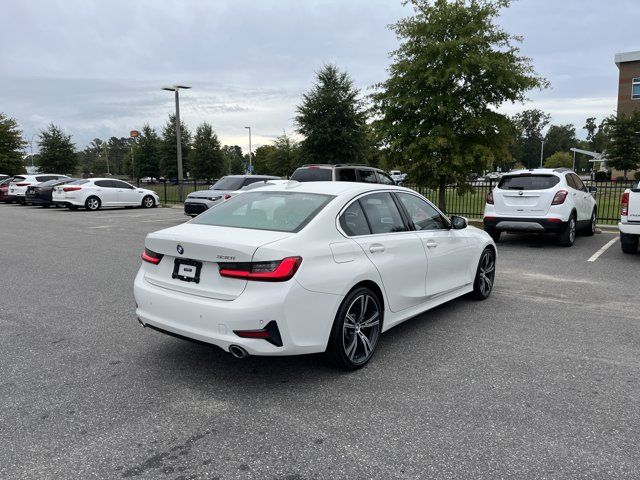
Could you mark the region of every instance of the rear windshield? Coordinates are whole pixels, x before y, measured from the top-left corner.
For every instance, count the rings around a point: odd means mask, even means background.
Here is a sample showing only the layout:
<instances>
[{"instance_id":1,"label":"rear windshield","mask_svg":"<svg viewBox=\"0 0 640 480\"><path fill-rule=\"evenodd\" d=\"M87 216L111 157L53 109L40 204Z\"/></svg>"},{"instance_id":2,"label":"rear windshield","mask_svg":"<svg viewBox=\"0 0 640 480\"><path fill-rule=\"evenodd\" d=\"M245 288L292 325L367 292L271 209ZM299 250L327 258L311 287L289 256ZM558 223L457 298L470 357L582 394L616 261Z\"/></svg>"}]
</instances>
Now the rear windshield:
<instances>
[{"instance_id":1,"label":"rear windshield","mask_svg":"<svg viewBox=\"0 0 640 480\"><path fill-rule=\"evenodd\" d=\"M525 175L503 176L498 185L498 189L511 190L543 190L552 188L559 183L559 178L554 175L535 175L523 174Z\"/></svg>"},{"instance_id":2,"label":"rear windshield","mask_svg":"<svg viewBox=\"0 0 640 480\"><path fill-rule=\"evenodd\" d=\"M20 182L25 180L27 178L23 176L15 176L12 181L15 182Z\"/></svg>"},{"instance_id":3,"label":"rear windshield","mask_svg":"<svg viewBox=\"0 0 640 480\"><path fill-rule=\"evenodd\" d=\"M292 174L291 179L300 182L325 181L332 181L332 170L327 168L306 167L304 168L299 168Z\"/></svg>"},{"instance_id":4,"label":"rear windshield","mask_svg":"<svg viewBox=\"0 0 640 480\"><path fill-rule=\"evenodd\" d=\"M191 223L207 225L288 232L297 232L312 220L333 197L328 195L303 193L299 192L259 192L255 191L241 194L208 210L194 219Z\"/></svg>"},{"instance_id":5,"label":"rear windshield","mask_svg":"<svg viewBox=\"0 0 640 480\"><path fill-rule=\"evenodd\" d=\"M239 190L243 185L244 177L223 177L215 183L211 189L216 190L225 190L230 191Z\"/></svg>"}]
</instances>

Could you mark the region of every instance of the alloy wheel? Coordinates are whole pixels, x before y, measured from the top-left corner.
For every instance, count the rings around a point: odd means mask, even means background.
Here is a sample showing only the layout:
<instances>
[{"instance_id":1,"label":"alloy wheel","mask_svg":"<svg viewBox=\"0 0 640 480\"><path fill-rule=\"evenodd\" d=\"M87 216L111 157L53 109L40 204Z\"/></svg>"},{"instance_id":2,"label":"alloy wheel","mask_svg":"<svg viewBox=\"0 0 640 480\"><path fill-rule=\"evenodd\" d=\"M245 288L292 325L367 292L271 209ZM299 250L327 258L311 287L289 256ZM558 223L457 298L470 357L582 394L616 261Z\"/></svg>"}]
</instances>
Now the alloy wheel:
<instances>
[{"instance_id":1,"label":"alloy wheel","mask_svg":"<svg viewBox=\"0 0 640 480\"><path fill-rule=\"evenodd\" d=\"M569 239L572 244L575 240L576 233L575 220L572 216L570 219L569 226Z\"/></svg>"},{"instance_id":2,"label":"alloy wheel","mask_svg":"<svg viewBox=\"0 0 640 480\"><path fill-rule=\"evenodd\" d=\"M495 258L493 254L490 250L485 250L481 259L478 271L478 287L481 295L485 297L490 294L493 287L495 276Z\"/></svg>"},{"instance_id":3,"label":"alloy wheel","mask_svg":"<svg viewBox=\"0 0 640 480\"><path fill-rule=\"evenodd\" d=\"M152 197L148 196L149 197L145 197L144 201L144 205L146 208L150 208L154 206L154 201Z\"/></svg>"},{"instance_id":4,"label":"alloy wheel","mask_svg":"<svg viewBox=\"0 0 640 480\"><path fill-rule=\"evenodd\" d=\"M90 198L87 202L87 205L90 210L97 210L99 206L99 202L98 199L94 198Z\"/></svg>"},{"instance_id":5,"label":"alloy wheel","mask_svg":"<svg viewBox=\"0 0 640 480\"><path fill-rule=\"evenodd\" d=\"M380 330L380 312L378 303L370 294L364 293L355 298L350 304L344 319L342 337L342 348L349 361L356 365L363 364L367 362L372 355L378 341Z\"/></svg>"}]
</instances>

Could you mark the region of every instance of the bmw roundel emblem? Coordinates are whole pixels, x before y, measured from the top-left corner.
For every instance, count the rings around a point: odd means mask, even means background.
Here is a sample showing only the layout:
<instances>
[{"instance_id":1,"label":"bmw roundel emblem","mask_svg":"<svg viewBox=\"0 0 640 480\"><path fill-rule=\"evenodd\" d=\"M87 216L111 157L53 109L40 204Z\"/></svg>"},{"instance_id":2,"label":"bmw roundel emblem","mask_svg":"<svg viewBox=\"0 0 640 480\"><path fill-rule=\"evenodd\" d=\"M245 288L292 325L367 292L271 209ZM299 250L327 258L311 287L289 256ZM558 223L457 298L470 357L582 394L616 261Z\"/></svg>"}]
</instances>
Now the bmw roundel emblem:
<instances>
[{"instance_id":1,"label":"bmw roundel emblem","mask_svg":"<svg viewBox=\"0 0 640 480\"><path fill-rule=\"evenodd\" d=\"M182 255L184 253L184 249L181 244L180 246L178 243L177 248L177 250L178 254Z\"/></svg>"}]
</instances>

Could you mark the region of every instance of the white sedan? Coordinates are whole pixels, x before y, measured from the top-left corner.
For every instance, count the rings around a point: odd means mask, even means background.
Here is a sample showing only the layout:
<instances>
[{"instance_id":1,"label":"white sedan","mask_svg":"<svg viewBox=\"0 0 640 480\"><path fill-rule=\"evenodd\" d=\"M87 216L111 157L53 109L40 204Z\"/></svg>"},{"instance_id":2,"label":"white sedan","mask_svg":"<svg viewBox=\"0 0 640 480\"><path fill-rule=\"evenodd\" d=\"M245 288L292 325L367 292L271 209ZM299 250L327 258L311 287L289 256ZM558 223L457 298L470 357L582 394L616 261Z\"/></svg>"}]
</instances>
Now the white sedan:
<instances>
[{"instance_id":1,"label":"white sedan","mask_svg":"<svg viewBox=\"0 0 640 480\"><path fill-rule=\"evenodd\" d=\"M491 294L495 275L496 247L488 234L468 225L463 217L448 218L423 197L409 189L395 186L341 182L290 182L246 192L218 205L187 223L147 235L140 268L133 287L140 324L167 334L217 345L235 356L304 354L327 351L338 365L349 370L361 367L371 359L382 332L427 310L466 294L483 301Z\"/></svg>"},{"instance_id":2,"label":"white sedan","mask_svg":"<svg viewBox=\"0 0 640 480\"><path fill-rule=\"evenodd\" d=\"M89 210L97 210L103 207L114 207L137 206L151 208L159 205L159 197L155 191L136 187L126 182L117 179L99 178L93 178L75 181L59 187L55 187L52 193L52 200L54 204L62 205L74 210L83 207Z\"/></svg>"}]
</instances>

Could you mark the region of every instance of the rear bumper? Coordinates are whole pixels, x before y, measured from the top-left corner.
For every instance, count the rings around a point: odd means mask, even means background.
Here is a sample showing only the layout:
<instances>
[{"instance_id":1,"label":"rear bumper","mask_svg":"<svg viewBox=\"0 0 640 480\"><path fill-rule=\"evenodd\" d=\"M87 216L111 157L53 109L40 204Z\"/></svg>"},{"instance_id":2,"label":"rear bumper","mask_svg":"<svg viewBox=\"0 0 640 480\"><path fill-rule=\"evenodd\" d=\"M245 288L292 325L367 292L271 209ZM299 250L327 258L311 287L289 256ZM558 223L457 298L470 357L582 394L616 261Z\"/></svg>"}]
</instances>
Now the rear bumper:
<instances>
[{"instance_id":1,"label":"rear bumper","mask_svg":"<svg viewBox=\"0 0 640 480\"><path fill-rule=\"evenodd\" d=\"M502 231L511 231L541 233L557 233L563 231L566 227L568 223L560 219L525 217L501 217L493 216L483 218L484 230L491 229Z\"/></svg>"},{"instance_id":2,"label":"rear bumper","mask_svg":"<svg viewBox=\"0 0 640 480\"><path fill-rule=\"evenodd\" d=\"M343 296L312 292L301 287L294 279L283 283L249 282L243 293L233 301L226 301L185 294L153 285L144 279L144 268L140 268L134 283L134 294L137 306L136 313L142 323L168 333L215 345L228 352L230 345L242 346L249 354L272 356L325 352L334 318ZM241 338L233 330L255 330L264 328L271 321L276 321L282 340L282 346L278 347L263 339Z\"/></svg>"},{"instance_id":3,"label":"rear bumper","mask_svg":"<svg viewBox=\"0 0 640 480\"><path fill-rule=\"evenodd\" d=\"M629 235L636 235L640 236L640 223L636 224L632 224L620 222L619 221L618 226L620 232Z\"/></svg>"}]
</instances>

